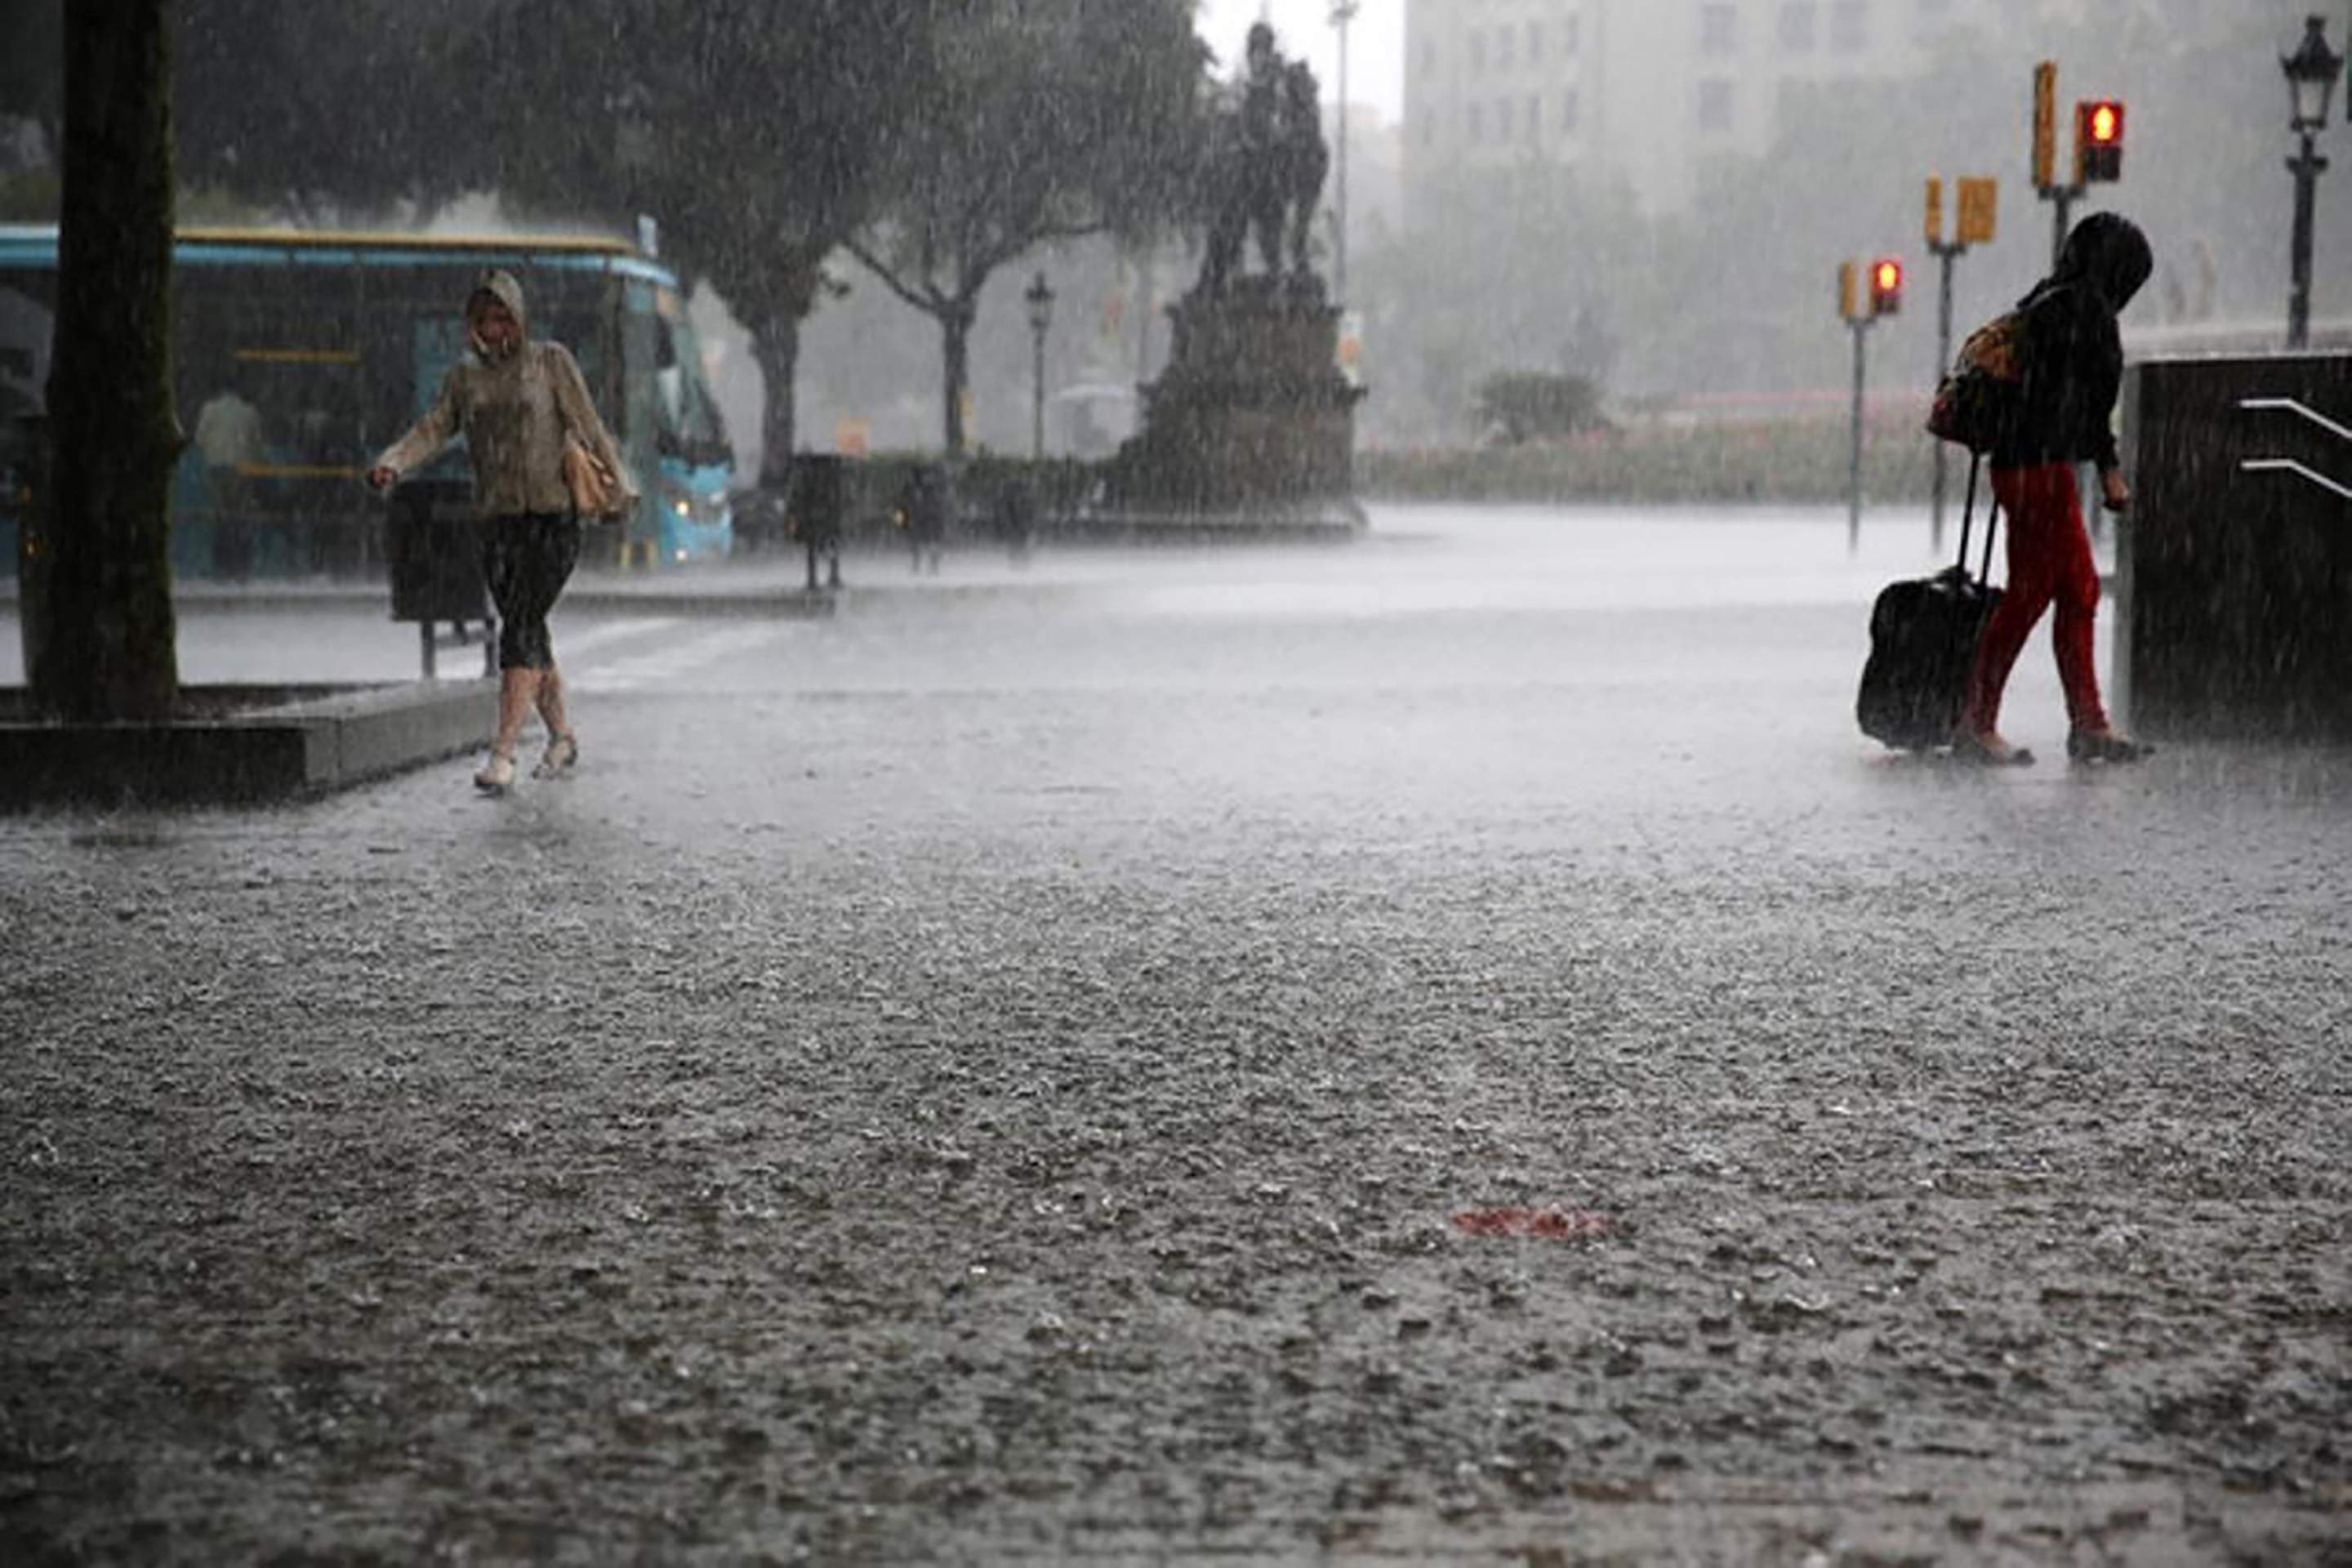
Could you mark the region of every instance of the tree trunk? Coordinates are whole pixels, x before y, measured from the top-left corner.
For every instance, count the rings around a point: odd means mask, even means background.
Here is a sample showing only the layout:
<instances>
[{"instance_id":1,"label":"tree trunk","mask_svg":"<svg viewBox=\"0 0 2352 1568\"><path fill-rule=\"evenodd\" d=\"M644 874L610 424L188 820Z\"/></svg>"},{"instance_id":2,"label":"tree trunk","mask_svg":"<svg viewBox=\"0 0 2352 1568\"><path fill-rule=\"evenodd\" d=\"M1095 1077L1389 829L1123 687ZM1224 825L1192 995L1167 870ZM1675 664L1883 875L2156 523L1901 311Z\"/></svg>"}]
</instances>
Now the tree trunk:
<instances>
[{"instance_id":1,"label":"tree trunk","mask_svg":"<svg viewBox=\"0 0 2352 1568\"><path fill-rule=\"evenodd\" d=\"M802 319L786 309L772 311L753 337L753 349L765 385L760 483L765 489L782 489L788 484L796 442L796 370L801 343Z\"/></svg>"},{"instance_id":2,"label":"tree trunk","mask_svg":"<svg viewBox=\"0 0 2352 1568\"><path fill-rule=\"evenodd\" d=\"M944 423L943 427L945 449L949 457L961 456L965 449L964 397L969 383L969 335L975 313L970 301L955 301L940 317L943 336Z\"/></svg>"},{"instance_id":3,"label":"tree trunk","mask_svg":"<svg viewBox=\"0 0 2352 1568\"><path fill-rule=\"evenodd\" d=\"M169 369L173 187L168 37L163 0L124 0L67 7L58 295L47 403L53 453L40 529L39 606L27 605L27 676L35 703L45 712L72 720L163 720L177 704L175 636L168 555L170 478L183 438L173 412Z\"/></svg>"}]
</instances>

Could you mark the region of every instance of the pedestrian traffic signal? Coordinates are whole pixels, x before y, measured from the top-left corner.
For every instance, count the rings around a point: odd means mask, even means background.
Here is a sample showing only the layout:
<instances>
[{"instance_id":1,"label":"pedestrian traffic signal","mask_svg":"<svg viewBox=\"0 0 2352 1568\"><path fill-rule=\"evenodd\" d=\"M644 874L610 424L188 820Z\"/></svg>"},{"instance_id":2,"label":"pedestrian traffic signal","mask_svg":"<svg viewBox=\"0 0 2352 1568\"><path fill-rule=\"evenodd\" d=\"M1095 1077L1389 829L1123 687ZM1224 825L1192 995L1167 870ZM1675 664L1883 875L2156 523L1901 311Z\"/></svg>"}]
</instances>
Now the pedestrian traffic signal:
<instances>
[{"instance_id":1,"label":"pedestrian traffic signal","mask_svg":"<svg viewBox=\"0 0 2352 1568\"><path fill-rule=\"evenodd\" d=\"M2120 100L2096 100L2077 104L2077 143L2082 183L2111 182L2120 179L2126 110Z\"/></svg>"},{"instance_id":2,"label":"pedestrian traffic signal","mask_svg":"<svg viewBox=\"0 0 2352 1568\"><path fill-rule=\"evenodd\" d=\"M1957 239L1960 245L1990 244L1997 234L1998 182L1991 178L1963 178L1958 183L1958 219Z\"/></svg>"},{"instance_id":3,"label":"pedestrian traffic signal","mask_svg":"<svg viewBox=\"0 0 2352 1568\"><path fill-rule=\"evenodd\" d=\"M1900 261L1883 257L1872 263L1869 273L1871 315L1881 316L1900 313L1904 271Z\"/></svg>"}]
</instances>

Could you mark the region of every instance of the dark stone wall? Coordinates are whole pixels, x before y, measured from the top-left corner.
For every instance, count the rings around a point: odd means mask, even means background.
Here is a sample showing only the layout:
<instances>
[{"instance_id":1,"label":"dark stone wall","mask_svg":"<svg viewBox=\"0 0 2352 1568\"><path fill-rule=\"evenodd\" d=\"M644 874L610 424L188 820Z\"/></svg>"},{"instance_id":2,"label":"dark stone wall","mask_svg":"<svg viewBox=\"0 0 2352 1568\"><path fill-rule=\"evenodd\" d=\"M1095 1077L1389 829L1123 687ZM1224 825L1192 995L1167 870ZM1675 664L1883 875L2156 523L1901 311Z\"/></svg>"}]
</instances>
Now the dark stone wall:
<instances>
[{"instance_id":1,"label":"dark stone wall","mask_svg":"<svg viewBox=\"0 0 2352 1568\"><path fill-rule=\"evenodd\" d=\"M1173 332L1169 368L1147 392L1142 431L1111 461L1106 480L1114 506L1204 512L1234 512L1351 496L1353 408L1363 395L1335 368L1339 311L1316 298L1297 299L1255 278L1218 298L1192 298L1169 309Z\"/></svg>"},{"instance_id":2,"label":"dark stone wall","mask_svg":"<svg viewBox=\"0 0 2352 1568\"><path fill-rule=\"evenodd\" d=\"M2240 471L2244 458L2287 458L2352 487L2352 446L2288 412L2242 410L2246 398L2291 398L2352 427L2352 354L2155 360L2134 365L2126 377L2124 419L2136 505L2120 538L2117 577L2117 697L2131 726L2147 735L2352 741L2352 503L2292 473Z\"/></svg>"}]
</instances>

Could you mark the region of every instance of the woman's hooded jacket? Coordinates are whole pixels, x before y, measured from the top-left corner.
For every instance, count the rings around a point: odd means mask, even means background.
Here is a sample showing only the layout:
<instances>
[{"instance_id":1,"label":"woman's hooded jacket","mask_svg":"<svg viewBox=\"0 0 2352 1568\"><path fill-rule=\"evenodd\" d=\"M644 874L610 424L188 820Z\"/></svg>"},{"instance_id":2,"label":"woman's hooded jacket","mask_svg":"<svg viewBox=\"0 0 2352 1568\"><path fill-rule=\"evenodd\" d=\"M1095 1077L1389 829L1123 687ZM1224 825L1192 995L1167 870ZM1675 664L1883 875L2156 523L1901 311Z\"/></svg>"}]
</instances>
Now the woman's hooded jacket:
<instances>
[{"instance_id":1,"label":"woman's hooded jacket","mask_svg":"<svg viewBox=\"0 0 2352 1568\"><path fill-rule=\"evenodd\" d=\"M2116 214L2095 214L2075 226L2064 243L2056 268L2019 303L2024 331L2024 383L2021 414L1992 456L1993 465L2003 468L2087 461L2107 470L2119 463L2111 414L2121 386L2123 353L2116 316L2147 280L2154 266L2148 240L2136 225Z\"/></svg>"},{"instance_id":2,"label":"woman's hooded jacket","mask_svg":"<svg viewBox=\"0 0 2352 1568\"><path fill-rule=\"evenodd\" d=\"M416 425L375 460L402 476L429 461L457 435L466 437L476 478L477 509L483 516L568 512L572 506L561 455L568 433L616 474L625 500L637 494L614 442L597 414L576 361L561 343L530 339L521 286L512 273L496 268L481 274L469 300L486 292L502 302L520 328L512 352L494 356L478 339L469 339L474 352L451 367L433 405Z\"/></svg>"}]
</instances>

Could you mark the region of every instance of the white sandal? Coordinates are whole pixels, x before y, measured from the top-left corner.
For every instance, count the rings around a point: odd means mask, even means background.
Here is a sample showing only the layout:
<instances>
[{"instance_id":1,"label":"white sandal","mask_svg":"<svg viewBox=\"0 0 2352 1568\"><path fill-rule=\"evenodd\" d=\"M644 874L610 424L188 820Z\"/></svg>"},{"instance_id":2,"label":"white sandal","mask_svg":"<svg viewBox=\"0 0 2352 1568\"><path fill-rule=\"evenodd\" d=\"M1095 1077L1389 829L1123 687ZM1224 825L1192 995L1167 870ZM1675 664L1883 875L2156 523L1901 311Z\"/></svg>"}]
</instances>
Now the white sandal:
<instances>
[{"instance_id":1,"label":"white sandal","mask_svg":"<svg viewBox=\"0 0 2352 1568\"><path fill-rule=\"evenodd\" d=\"M541 780L552 779L569 772L578 762L579 751L575 735L569 731L551 737L542 756L532 771L532 778Z\"/></svg>"},{"instance_id":2,"label":"white sandal","mask_svg":"<svg viewBox=\"0 0 2352 1568\"><path fill-rule=\"evenodd\" d=\"M494 750L486 764L473 776L477 788L488 794L503 794L512 786L516 776L516 761L511 753Z\"/></svg>"}]
</instances>

